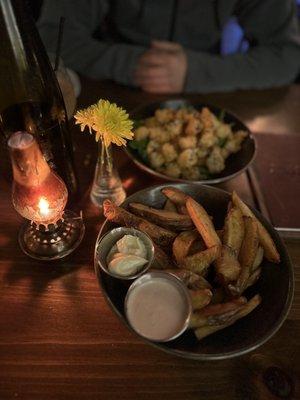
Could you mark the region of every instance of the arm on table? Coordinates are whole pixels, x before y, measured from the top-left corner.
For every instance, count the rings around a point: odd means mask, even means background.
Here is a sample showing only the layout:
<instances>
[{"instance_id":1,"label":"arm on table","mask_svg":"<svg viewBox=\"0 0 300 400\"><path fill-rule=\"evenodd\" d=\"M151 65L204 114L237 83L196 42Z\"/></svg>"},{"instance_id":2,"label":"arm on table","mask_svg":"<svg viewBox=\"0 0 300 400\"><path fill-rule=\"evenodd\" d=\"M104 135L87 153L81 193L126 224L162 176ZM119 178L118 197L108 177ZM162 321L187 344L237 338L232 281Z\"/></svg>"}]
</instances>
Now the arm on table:
<instances>
[{"instance_id":1,"label":"arm on table","mask_svg":"<svg viewBox=\"0 0 300 400\"><path fill-rule=\"evenodd\" d=\"M258 88L264 88L283 85L290 83L296 78L300 68L300 40L295 8L294 0L241 0L236 13L239 21L245 32L246 36L257 43L247 53L224 56L212 55L187 49L188 68L185 91L190 92L199 92L224 91L237 89Z\"/></svg>"},{"instance_id":2,"label":"arm on table","mask_svg":"<svg viewBox=\"0 0 300 400\"><path fill-rule=\"evenodd\" d=\"M66 0L45 0L42 9L40 18L37 25L41 36L47 50L55 53L59 20L62 15L66 18L61 56L67 66L68 67L84 75L97 79L112 79L120 83L127 84L132 84L132 74L138 58L146 50L141 46L137 46L121 43L112 44L94 39L93 34L99 27L108 11L108 2L104 0L85 0L84 2L77 0L70 1Z\"/></svg>"}]
</instances>

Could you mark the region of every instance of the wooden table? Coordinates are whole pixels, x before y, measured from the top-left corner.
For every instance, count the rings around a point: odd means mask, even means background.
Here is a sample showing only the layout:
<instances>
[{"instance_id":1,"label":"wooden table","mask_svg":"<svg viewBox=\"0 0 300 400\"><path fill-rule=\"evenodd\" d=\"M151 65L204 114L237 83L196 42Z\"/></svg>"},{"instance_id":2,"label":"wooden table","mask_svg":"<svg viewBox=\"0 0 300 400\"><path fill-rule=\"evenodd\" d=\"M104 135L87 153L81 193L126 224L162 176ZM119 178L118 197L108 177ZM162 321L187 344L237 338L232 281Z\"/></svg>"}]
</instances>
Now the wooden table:
<instances>
[{"instance_id":1,"label":"wooden table","mask_svg":"<svg viewBox=\"0 0 300 400\"><path fill-rule=\"evenodd\" d=\"M296 286L294 302L288 318L277 334L267 343L252 353L236 359L216 362L197 362L174 357L164 353L144 343L126 329L107 305L97 283L93 268L93 250L97 234L103 221L99 211L89 202L89 191L94 169L97 150L92 137L73 128L77 148L76 155L83 195L78 208L83 210L86 226L86 234L81 246L70 258L55 264L37 262L26 257L18 247L17 234L22 220L13 209L10 196L10 183L0 177L0 286L0 399L44 400L145 399L256 399L300 398L299 380L300 372L300 250L298 241L286 241L295 268ZM235 113L256 133L295 135L300 134L300 86L263 91L252 91L189 97L224 107ZM130 111L133 107L165 97L145 94L107 82L100 83L84 80L79 106L86 106L101 97L115 101ZM130 194L143 187L158 183L138 170L123 153L118 152L117 162L126 190ZM270 366L279 366L279 375L274 376L274 385L278 387L285 373L293 388L293 396L283 397L272 395L263 382L262 373ZM261 203L246 174L242 175L222 186L229 190L235 188L246 201L257 206Z\"/></svg>"}]
</instances>

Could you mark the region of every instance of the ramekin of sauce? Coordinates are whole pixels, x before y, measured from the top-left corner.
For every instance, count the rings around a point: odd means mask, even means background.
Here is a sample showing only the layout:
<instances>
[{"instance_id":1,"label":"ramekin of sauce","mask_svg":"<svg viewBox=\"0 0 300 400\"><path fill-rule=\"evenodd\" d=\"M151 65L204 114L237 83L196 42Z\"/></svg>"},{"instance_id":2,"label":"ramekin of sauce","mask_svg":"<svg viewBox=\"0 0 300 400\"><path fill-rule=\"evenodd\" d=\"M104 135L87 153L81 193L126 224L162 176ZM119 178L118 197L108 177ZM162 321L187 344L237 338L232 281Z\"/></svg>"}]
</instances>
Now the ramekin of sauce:
<instances>
[{"instance_id":1,"label":"ramekin of sauce","mask_svg":"<svg viewBox=\"0 0 300 400\"><path fill-rule=\"evenodd\" d=\"M192 307L190 297L187 289L181 281L175 276L168 273L155 271L146 273L134 281L129 288L125 300L125 312L129 325L141 336L152 341L159 342L164 342L172 340L181 335L188 327L192 312Z\"/></svg>"},{"instance_id":2,"label":"ramekin of sauce","mask_svg":"<svg viewBox=\"0 0 300 400\"><path fill-rule=\"evenodd\" d=\"M145 233L133 228L119 227L111 230L101 237L98 243L95 253L95 257L102 270L112 277L124 280L132 280L144 274L150 267L154 259L154 246L150 237ZM143 263L138 267L139 260L143 260Z\"/></svg>"}]
</instances>

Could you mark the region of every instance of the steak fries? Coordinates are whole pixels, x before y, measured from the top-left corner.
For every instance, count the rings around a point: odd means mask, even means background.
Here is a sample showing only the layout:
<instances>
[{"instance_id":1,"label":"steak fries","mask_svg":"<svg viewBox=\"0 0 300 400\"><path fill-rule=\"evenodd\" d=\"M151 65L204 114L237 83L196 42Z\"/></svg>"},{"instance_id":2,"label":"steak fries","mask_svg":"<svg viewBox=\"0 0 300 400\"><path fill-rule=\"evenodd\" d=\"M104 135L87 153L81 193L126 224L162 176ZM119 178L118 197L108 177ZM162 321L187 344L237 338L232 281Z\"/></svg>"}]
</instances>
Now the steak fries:
<instances>
[{"instance_id":1,"label":"steak fries","mask_svg":"<svg viewBox=\"0 0 300 400\"><path fill-rule=\"evenodd\" d=\"M151 237L155 245L155 261L152 267L173 274L185 284L189 291L193 310L190 326L199 340L233 324L239 319L244 317L254 310L261 302L261 298L258 293L249 300L245 295L247 288L255 284L259 278L263 267L262 262L264 257L269 261L276 263L280 262L280 256L271 237L265 228L246 204L234 192L221 229L216 230L212 218L201 204L181 190L171 187L165 187L162 192L166 198L163 209L157 209L141 203L129 203L130 212L114 204L108 200L104 202L104 215L111 221L121 225L130 226L145 232Z\"/></svg>"},{"instance_id":2,"label":"steak fries","mask_svg":"<svg viewBox=\"0 0 300 400\"><path fill-rule=\"evenodd\" d=\"M271 262L278 263L280 262L280 256L272 239L270 235L266 229L249 208L239 197L234 191L232 195L232 200L235 205L240 209L243 215L249 217L253 218L256 222L258 227L258 231L260 243L264 250L266 259Z\"/></svg>"}]
</instances>

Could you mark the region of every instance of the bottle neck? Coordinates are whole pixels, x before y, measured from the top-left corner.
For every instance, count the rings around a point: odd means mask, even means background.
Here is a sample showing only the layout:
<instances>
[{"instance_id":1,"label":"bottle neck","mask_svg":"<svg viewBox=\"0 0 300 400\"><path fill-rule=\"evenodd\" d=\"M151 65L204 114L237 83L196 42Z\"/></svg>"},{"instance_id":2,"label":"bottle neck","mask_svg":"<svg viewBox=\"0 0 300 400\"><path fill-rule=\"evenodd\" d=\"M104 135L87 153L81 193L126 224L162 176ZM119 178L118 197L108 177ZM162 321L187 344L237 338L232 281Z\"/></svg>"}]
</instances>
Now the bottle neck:
<instances>
[{"instance_id":1,"label":"bottle neck","mask_svg":"<svg viewBox=\"0 0 300 400\"><path fill-rule=\"evenodd\" d=\"M64 104L57 80L31 14L28 9L25 0L1 0L0 3L0 73L1 71L0 80L1 93L0 100L0 112L5 109L14 104L27 102L28 101L32 102L53 103L56 108L64 109Z\"/></svg>"}]
</instances>

